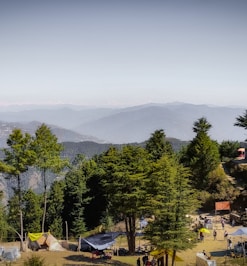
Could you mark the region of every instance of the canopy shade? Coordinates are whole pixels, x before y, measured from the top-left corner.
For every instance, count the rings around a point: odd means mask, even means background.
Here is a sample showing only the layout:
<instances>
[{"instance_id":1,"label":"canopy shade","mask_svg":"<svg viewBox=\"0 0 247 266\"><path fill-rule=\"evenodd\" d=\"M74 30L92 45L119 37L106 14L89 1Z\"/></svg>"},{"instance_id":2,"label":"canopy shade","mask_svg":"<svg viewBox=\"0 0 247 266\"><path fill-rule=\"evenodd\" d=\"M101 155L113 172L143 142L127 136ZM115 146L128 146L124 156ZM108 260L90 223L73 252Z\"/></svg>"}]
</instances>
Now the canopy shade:
<instances>
[{"instance_id":1,"label":"canopy shade","mask_svg":"<svg viewBox=\"0 0 247 266\"><path fill-rule=\"evenodd\" d=\"M202 228L198 231L204 233L208 233L209 235L210 231L206 228Z\"/></svg>"},{"instance_id":2,"label":"canopy shade","mask_svg":"<svg viewBox=\"0 0 247 266\"><path fill-rule=\"evenodd\" d=\"M97 234L80 240L85 242L89 245L95 249L99 250L103 250L108 248L114 244L115 243L115 239L122 233L118 232L107 232L109 233Z\"/></svg>"}]
</instances>

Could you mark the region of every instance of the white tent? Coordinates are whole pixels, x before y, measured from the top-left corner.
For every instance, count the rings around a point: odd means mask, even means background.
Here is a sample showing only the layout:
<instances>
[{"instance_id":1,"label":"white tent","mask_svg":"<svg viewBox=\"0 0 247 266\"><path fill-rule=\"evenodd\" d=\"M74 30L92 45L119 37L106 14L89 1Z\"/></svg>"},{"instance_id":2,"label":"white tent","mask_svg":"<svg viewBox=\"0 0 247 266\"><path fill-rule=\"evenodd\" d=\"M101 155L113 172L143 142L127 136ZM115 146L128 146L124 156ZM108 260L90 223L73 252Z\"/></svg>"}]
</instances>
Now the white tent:
<instances>
[{"instance_id":1,"label":"white tent","mask_svg":"<svg viewBox=\"0 0 247 266\"><path fill-rule=\"evenodd\" d=\"M238 253L243 253L245 257L246 253L246 251L247 245L246 247L246 242L242 242L244 241L242 239L241 242L237 243L239 244L234 246L234 251ZM246 236L247 238L247 229L246 227L242 227L238 229L234 232L228 235L230 236L237 237L237 236L241 237L241 240L243 236Z\"/></svg>"},{"instance_id":2,"label":"white tent","mask_svg":"<svg viewBox=\"0 0 247 266\"><path fill-rule=\"evenodd\" d=\"M247 228L246 227L242 227L238 229L234 232L228 235L235 236L241 236L246 235L247 237Z\"/></svg>"}]
</instances>

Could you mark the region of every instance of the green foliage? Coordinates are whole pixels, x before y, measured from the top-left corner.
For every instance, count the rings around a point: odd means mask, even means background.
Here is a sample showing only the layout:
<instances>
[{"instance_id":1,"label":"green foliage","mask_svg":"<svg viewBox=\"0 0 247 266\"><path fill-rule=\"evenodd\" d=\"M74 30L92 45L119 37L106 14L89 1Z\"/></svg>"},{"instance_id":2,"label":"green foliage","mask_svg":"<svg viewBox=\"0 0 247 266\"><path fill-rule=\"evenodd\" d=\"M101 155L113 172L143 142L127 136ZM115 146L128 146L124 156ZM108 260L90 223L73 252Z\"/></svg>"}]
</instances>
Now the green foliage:
<instances>
[{"instance_id":1,"label":"green foliage","mask_svg":"<svg viewBox=\"0 0 247 266\"><path fill-rule=\"evenodd\" d=\"M7 221L9 226L16 229L20 227L19 220L19 206L18 195L15 191L14 194L8 201L7 209L8 209L7 217ZM9 231L8 234L8 239L12 241L15 239L16 235L16 233L12 231Z\"/></svg>"},{"instance_id":2,"label":"green foliage","mask_svg":"<svg viewBox=\"0 0 247 266\"><path fill-rule=\"evenodd\" d=\"M64 198L64 192L65 184L64 180L60 181L55 181L52 185L49 192L48 199L47 214L46 221L48 225L49 231L57 237L62 237L63 235L63 218Z\"/></svg>"},{"instance_id":3,"label":"green foliage","mask_svg":"<svg viewBox=\"0 0 247 266\"><path fill-rule=\"evenodd\" d=\"M222 167L219 165L216 169L210 172L209 177L208 191L211 195L213 197L214 201L228 201L233 202L239 194L239 189L235 188L229 181Z\"/></svg>"},{"instance_id":4,"label":"green foliage","mask_svg":"<svg viewBox=\"0 0 247 266\"><path fill-rule=\"evenodd\" d=\"M46 231L45 230L45 222L47 203L47 177L46 175L48 171L55 173L59 172L67 166L69 165L68 160L61 158L61 152L63 149L63 145L59 144L57 138L45 124L43 124L35 131L35 137L32 144L32 148L35 152L36 156L35 165L37 168L41 170L43 180L44 192L44 204L42 224L42 232Z\"/></svg>"},{"instance_id":5,"label":"green foliage","mask_svg":"<svg viewBox=\"0 0 247 266\"><path fill-rule=\"evenodd\" d=\"M108 233L109 230L110 232L114 224L113 218L109 213L107 209L104 213L104 214L101 219L100 222L103 227Z\"/></svg>"},{"instance_id":6,"label":"green foliage","mask_svg":"<svg viewBox=\"0 0 247 266\"><path fill-rule=\"evenodd\" d=\"M24 193L23 198L23 216L24 228L26 232L40 232L41 228L41 218L42 214L41 203L42 198L41 196L36 194L30 189Z\"/></svg>"},{"instance_id":7,"label":"green foliage","mask_svg":"<svg viewBox=\"0 0 247 266\"><path fill-rule=\"evenodd\" d=\"M241 116L239 116L235 119L238 121L234 123L234 126L243 127L241 128L247 129L247 110L245 110L244 114ZM246 142L247 140L247 139L245 140Z\"/></svg>"},{"instance_id":8,"label":"green foliage","mask_svg":"<svg viewBox=\"0 0 247 266\"><path fill-rule=\"evenodd\" d=\"M46 170L50 170L52 172L57 173L61 171L65 166L68 166L68 160L64 159L61 159L61 153L63 149L63 148L62 144L59 144L56 135L52 134L51 129L44 124L43 124L36 130L35 135L35 137L32 144L32 147L35 152L36 156L35 166L39 168L42 171Z\"/></svg>"},{"instance_id":9,"label":"green foliage","mask_svg":"<svg viewBox=\"0 0 247 266\"><path fill-rule=\"evenodd\" d=\"M2 242L6 240L8 231L8 226L7 219L6 210L3 205L2 202L3 197L3 193L4 192L0 191L0 241Z\"/></svg>"},{"instance_id":10,"label":"green foliage","mask_svg":"<svg viewBox=\"0 0 247 266\"><path fill-rule=\"evenodd\" d=\"M47 265L45 263L45 259L35 255L33 255L29 258L28 258L25 260L23 265L26 266L43 266Z\"/></svg>"},{"instance_id":11,"label":"green foliage","mask_svg":"<svg viewBox=\"0 0 247 266\"><path fill-rule=\"evenodd\" d=\"M8 166L7 173L9 178L15 178L17 182L17 187L14 189L18 196L18 209L17 213L19 214L19 221L20 235L18 232L21 242L21 251L23 248L23 233L24 235L23 228L22 201L22 193L21 178L21 174L27 171L29 166L33 165L35 158L35 154L31 148L32 141L31 136L27 133L23 134L20 129L14 129L7 139L8 148L4 149L3 150L5 156L4 161ZM15 229L17 228L19 227L15 227Z\"/></svg>"},{"instance_id":12,"label":"green foliage","mask_svg":"<svg viewBox=\"0 0 247 266\"><path fill-rule=\"evenodd\" d=\"M201 133L205 133L206 135L212 126L210 123L208 123L207 119L205 117L201 117L203 118L200 118L196 121L194 122L193 127L193 132L197 133L195 134Z\"/></svg>"},{"instance_id":13,"label":"green foliage","mask_svg":"<svg viewBox=\"0 0 247 266\"><path fill-rule=\"evenodd\" d=\"M166 142L166 136L163 130L156 130L147 141L145 147L151 156L151 158L155 161L159 159L165 154L171 154L173 153L172 146L167 140Z\"/></svg>"},{"instance_id":14,"label":"green foliage","mask_svg":"<svg viewBox=\"0 0 247 266\"><path fill-rule=\"evenodd\" d=\"M21 130L19 129L14 129L7 139L7 142L8 148L3 149L4 154L5 156L4 161L8 166L12 167L11 171L6 173L12 176L16 177L23 173L27 171L29 166L30 166L34 163L35 155L31 148L31 142L32 144L31 136L27 133L23 134Z\"/></svg>"},{"instance_id":15,"label":"green foliage","mask_svg":"<svg viewBox=\"0 0 247 266\"><path fill-rule=\"evenodd\" d=\"M84 210L90 199L86 194L88 191L87 185L87 181L94 172L96 165L93 160L87 161L82 156L81 160L76 161L77 164L73 166L71 170L67 173L65 177L64 204L64 217L68 223L69 231L71 233L75 236L78 237L86 231L86 228L84 218Z\"/></svg>"},{"instance_id":16,"label":"green foliage","mask_svg":"<svg viewBox=\"0 0 247 266\"><path fill-rule=\"evenodd\" d=\"M88 192L85 194L91 199L85 207L85 212L84 210L85 217L85 221L88 229L91 230L101 224L101 218L106 216L107 210L107 201L106 199L104 187L102 185L102 175L104 171L97 165L94 172L90 175L87 181L87 184ZM95 157L96 162L98 159ZM114 217L112 217L113 219L114 221Z\"/></svg>"},{"instance_id":17,"label":"green foliage","mask_svg":"<svg viewBox=\"0 0 247 266\"><path fill-rule=\"evenodd\" d=\"M237 122L234 123L234 126L243 127L245 129L247 129L247 110L245 110L244 114L242 116L238 116L236 119Z\"/></svg>"},{"instance_id":18,"label":"green foliage","mask_svg":"<svg viewBox=\"0 0 247 266\"><path fill-rule=\"evenodd\" d=\"M207 134L203 131L197 134L196 136L188 146L187 149L187 153L186 157L188 160L185 165L189 166L192 172L192 180L194 187L200 190L204 190L208 188L208 183L209 173L217 168L220 162L220 157L217 143L211 140Z\"/></svg>"},{"instance_id":19,"label":"green foliage","mask_svg":"<svg viewBox=\"0 0 247 266\"><path fill-rule=\"evenodd\" d=\"M219 146L219 150L221 161L228 159L233 159L237 157L237 150L240 146L240 143L237 141L222 141L222 142Z\"/></svg>"},{"instance_id":20,"label":"green foliage","mask_svg":"<svg viewBox=\"0 0 247 266\"><path fill-rule=\"evenodd\" d=\"M188 229L190 221L186 215L195 210L198 206L195 191L191 188L189 179L190 171L177 162L174 156L167 156L165 155L158 161L153 166L146 180L146 193L147 200L146 204L148 211L154 214L154 220L149 222L148 226L145 229L145 238L149 240L151 244L159 249L174 250L172 251L184 250L192 247L195 243L190 240L195 238L194 233Z\"/></svg>"},{"instance_id":21,"label":"green foliage","mask_svg":"<svg viewBox=\"0 0 247 266\"><path fill-rule=\"evenodd\" d=\"M135 248L135 227L136 217L141 215L142 212L141 208L145 200L145 194L144 179L149 166L148 158L148 154L146 150L140 147L126 145L121 150L117 150L114 148L109 149L100 159L100 164L104 171L104 175L102 175L102 182L107 196L109 212L114 216L121 214L125 221L128 243L130 252L134 252Z\"/></svg>"}]
</instances>

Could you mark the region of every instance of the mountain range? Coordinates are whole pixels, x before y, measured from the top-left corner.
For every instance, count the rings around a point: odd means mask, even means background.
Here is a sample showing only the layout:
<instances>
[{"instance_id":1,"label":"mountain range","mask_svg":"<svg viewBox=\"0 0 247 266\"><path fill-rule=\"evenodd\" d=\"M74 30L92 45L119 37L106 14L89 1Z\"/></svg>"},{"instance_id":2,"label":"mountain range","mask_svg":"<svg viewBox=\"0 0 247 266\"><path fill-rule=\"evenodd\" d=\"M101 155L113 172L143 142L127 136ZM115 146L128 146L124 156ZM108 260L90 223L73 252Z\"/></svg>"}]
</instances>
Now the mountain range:
<instances>
[{"instance_id":1,"label":"mountain range","mask_svg":"<svg viewBox=\"0 0 247 266\"><path fill-rule=\"evenodd\" d=\"M107 143L118 144L135 143L143 142L148 139L155 130L159 129L163 129L168 138L175 138L184 141L192 140L195 135L192 129L195 121L204 116L212 126L209 132L211 138L220 142L224 140L242 141L246 138L244 129L234 126L237 117L244 114L245 108L241 107L227 107L203 105L198 105L183 103L168 103L164 104L148 104L123 108L111 108L89 107L70 105L39 106L31 105L0 107L0 147L6 146L6 140L13 128L18 127L32 135L41 123L47 124L58 138L59 142L77 142L90 141L98 143Z\"/></svg>"}]
</instances>

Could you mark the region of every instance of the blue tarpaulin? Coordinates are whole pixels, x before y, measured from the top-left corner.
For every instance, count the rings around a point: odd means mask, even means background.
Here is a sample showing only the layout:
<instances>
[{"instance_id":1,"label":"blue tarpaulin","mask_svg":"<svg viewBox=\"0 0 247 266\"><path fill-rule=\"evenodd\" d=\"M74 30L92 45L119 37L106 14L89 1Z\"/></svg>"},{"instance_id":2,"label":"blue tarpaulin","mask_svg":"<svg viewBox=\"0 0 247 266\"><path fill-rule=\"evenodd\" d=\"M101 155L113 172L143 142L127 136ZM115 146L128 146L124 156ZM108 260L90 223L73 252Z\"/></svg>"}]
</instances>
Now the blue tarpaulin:
<instances>
[{"instance_id":1,"label":"blue tarpaulin","mask_svg":"<svg viewBox=\"0 0 247 266\"><path fill-rule=\"evenodd\" d=\"M99 250L103 250L108 248L114 244L115 243L115 239L122 233L118 232L109 232L107 233L98 234L85 238L81 239L82 245L83 247L85 243L86 243L92 247L93 248Z\"/></svg>"}]
</instances>

